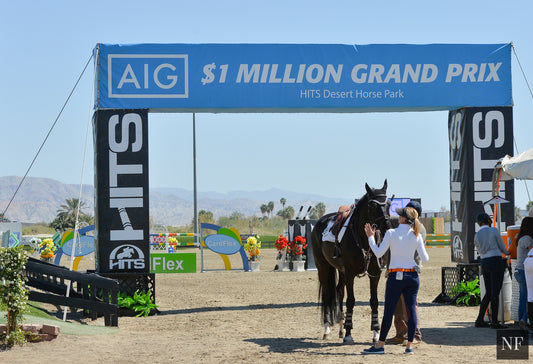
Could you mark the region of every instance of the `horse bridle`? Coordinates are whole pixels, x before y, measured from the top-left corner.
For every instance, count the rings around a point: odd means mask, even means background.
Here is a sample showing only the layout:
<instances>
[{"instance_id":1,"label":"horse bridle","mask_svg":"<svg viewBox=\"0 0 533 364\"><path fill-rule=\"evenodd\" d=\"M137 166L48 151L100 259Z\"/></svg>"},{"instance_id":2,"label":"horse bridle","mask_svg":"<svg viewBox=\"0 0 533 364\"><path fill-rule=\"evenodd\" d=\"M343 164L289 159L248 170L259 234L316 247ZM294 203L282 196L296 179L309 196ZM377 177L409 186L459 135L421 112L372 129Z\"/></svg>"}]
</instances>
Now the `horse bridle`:
<instances>
[{"instance_id":1,"label":"horse bridle","mask_svg":"<svg viewBox=\"0 0 533 364\"><path fill-rule=\"evenodd\" d=\"M382 213L378 218L376 218L372 224L372 227L377 229L378 225L377 223L384 219L386 223L389 219L388 208L389 208L388 204L389 200L385 194L378 194L369 199L367 203L368 213L370 216L370 203L374 203L378 205L381 209ZM359 237L355 227L352 223L352 233L354 236L356 242L362 253L363 257L365 270L362 274L358 274L357 277L360 278L366 275L370 277L376 277L367 272L370 264L371 256L371 248L365 250L361 245L359 241ZM384 201L382 202L376 199L380 197L385 197ZM394 198L394 195L390 200L391 202Z\"/></svg>"},{"instance_id":2,"label":"horse bridle","mask_svg":"<svg viewBox=\"0 0 533 364\"><path fill-rule=\"evenodd\" d=\"M386 194L380 194L373 197L385 197L384 201L382 202L374 198L370 199L367 204L373 203L378 204L381 209L382 213L372 224L373 229L378 227L377 223L383 220L387 221L389 219L387 211L389 207L388 205L389 201L387 198ZM394 194L393 196L390 200L391 202L394 198ZM370 210L370 208L368 205L368 210ZM370 211L368 211L368 212L370 216Z\"/></svg>"}]
</instances>

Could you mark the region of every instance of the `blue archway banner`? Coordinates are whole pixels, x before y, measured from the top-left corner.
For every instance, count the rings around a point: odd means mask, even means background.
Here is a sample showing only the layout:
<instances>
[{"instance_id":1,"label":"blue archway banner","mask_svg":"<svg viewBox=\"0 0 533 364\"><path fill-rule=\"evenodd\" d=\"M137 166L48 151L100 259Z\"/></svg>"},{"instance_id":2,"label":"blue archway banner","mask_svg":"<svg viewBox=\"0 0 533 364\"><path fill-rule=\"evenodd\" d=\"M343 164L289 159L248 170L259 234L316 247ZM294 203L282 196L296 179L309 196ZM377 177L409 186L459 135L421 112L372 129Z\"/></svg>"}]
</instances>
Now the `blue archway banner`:
<instances>
[{"instance_id":1,"label":"blue archway banner","mask_svg":"<svg viewBox=\"0 0 533 364\"><path fill-rule=\"evenodd\" d=\"M397 44L355 45L331 44L137 44L127 45L99 44L94 48L98 76L95 109L147 109L152 112L355 112L455 110L463 107L512 106L511 61L511 43L501 44L437 44L419 45Z\"/></svg>"}]
</instances>

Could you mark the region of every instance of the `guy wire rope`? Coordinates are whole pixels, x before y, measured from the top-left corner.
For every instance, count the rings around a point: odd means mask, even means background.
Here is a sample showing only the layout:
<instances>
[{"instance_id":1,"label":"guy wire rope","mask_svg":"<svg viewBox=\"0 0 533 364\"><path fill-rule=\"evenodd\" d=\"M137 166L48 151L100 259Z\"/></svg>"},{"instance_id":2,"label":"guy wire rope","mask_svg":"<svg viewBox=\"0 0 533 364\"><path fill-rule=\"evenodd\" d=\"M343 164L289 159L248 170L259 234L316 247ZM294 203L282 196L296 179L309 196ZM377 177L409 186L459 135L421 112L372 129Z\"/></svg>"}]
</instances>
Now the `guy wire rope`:
<instances>
[{"instance_id":1,"label":"guy wire rope","mask_svg":"<svg viewBox=\"0 0 533 364\"><path fill-rule=\"evenodd\" d=\"M79 76L76 82L59 112L51 127L29 166L27 170L16 189L12 197L3 212L3 216L7 216L5 215L10 206L24 181L45 144L49 137L56 124L63 112L71 97L74 92L86 69L93 56L91 52L91 55L86 64L83 70Z\"/></svg>"},{"instance_id":2,"label":"guy wire rope","mask_svg":"<svg viewBox=\"0 0 533 364\"><path fill-rule=\"evenodd\" d=\"M93 79L92 85L92 89L90 97L89 108L89 114L86 131L85 143L83 157L79 191L78 202L76 210L76 214L74 232L71 254L69 258L69 270L72 271L73 269L75 250L78 238L79 224L79 214L81 207L83 184L84 173L86 160L86 154L90 128L91 122L91 109L94 92L95 83ZM67 285L66 297L70 296L71 285L69 281ZM63 315L63 321L66 321L67 313L67 306L64 306ZM96 80L96 69L97 65L95 63L94 68L94 77ZM89 61L92 59L90 57Z\"/></svg>"},{"instance_id":3,"label":"guy wire rope","mask_svg":"<svg viewBox=\"0 0 533 364\"><path fill-rule=\"evenodd\" d=\"M527 78L517 54L516 49L513 43L511 41L511 47L515 56L522 74L528 88L531 95L533 99L533 93ZM524 179L524 183L528 197L528 200L531 201L531 199L526 181ZM517 140L513 137L515 148L517 154L519 153L516 141Z\"/></svg>"}]
</instances>

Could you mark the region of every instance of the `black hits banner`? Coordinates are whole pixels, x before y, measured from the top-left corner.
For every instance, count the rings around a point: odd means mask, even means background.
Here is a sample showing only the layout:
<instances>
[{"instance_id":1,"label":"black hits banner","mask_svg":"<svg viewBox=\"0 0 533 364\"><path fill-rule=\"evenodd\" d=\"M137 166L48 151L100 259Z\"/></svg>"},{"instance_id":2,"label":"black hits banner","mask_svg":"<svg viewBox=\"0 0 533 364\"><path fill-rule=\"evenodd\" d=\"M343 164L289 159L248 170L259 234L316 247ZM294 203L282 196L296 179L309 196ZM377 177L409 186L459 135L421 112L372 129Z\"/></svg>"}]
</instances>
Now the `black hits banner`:
<instances>
[{"instance_id":1,"label":"black hits banner","mask_svg":"<svg viewBox=\"0 0 533 364\"><path fill-rule=\"evenodd\" d=\"M484 108L465 108L449 112L450 168L451 256L452 262L463 263L472 263L478 260L478 254L474 246L474 235L479 228L475 222L476 215L482 212L487 212L496 222L495 205L484 203L492 199L492 180L494 167L499 159L507 155L513 155L513 128L512 107L488 107ZM501 211L500 230L505 233L507 226L514 225L514 180L500 182L498 195L509 202L500 205Z\"/></svg>"},{"instance_id":2,"label":"black hits banner","mask_svg":"<svg viewBox=\"0 0 533 364\"><path fill-rule=\"evenodd\" d=\"M95 194L96 198L95 219L95 242L96 272L101 273L148 273L150 269L149 262L149 201L148 146L148 110L97 110L93 119L95 159Z\"/></svg>"}]
</instances>

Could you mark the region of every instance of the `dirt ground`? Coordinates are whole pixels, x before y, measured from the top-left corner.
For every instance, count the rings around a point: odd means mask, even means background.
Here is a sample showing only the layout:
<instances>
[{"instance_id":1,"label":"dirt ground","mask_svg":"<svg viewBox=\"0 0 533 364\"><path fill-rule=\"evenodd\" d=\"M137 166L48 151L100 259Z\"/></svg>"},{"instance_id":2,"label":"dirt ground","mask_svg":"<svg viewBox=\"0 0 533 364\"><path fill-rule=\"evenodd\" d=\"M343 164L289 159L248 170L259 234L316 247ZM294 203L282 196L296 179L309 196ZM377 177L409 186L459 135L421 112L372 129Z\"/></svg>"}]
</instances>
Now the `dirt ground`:
<instances>
[{"instance_id":1,"label":"dirt ground","mask_svg":"<svg viewBox=\"0 0 533 364\"><path fill-rule=\"evenodd\" d=\"M262 250L261 272L226 271L219 256L211 252L204 252L204 269L218 269L200 273L200 255L198 251L198 272L187 274L157 274L156 279L156 302L159 306L160 314L144 318L119 317L119 329L99 334L61 334L54 341L27 344L0 353L0 363L35 363L39 362L62 363L80 362L85 363L229 363L251 361L258 363L358 363L368 360L378 363L426 362L435 363L496 362L496 330L474 327L473 323L479 307L461 307L431 303L441 290L441 266L456 266L451 262L449 248L429 248L430 261L424 264L418 301L423 343L415 347L415 356L403 355L404 347L397 345L386 345L386 355L366 357L360 353L371 344L369 296L368 278L355 279L356 299L353 334L355 343L351 345L342 344L342 339L322 340L323 328L318 304L318 280L316 271L294 272L273 272L276 251L269 249ZM94 269L94 261L84 258L79 269ZM79 323L87 327L96 325L103 326L103 317L97 320ZM243 268L236 254L231 260L233 268ZM379 287L380 301L384 296L384 278ZM380 319L383 312L383 301L380 305ZM396 331L392 327L389 337Z\"/></svg>"}]
</instances>

